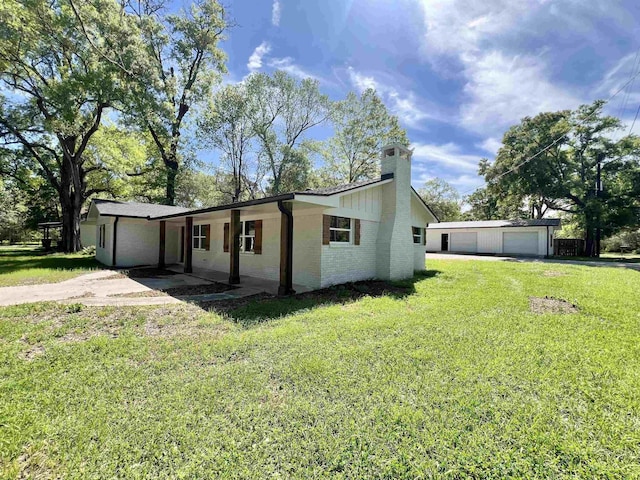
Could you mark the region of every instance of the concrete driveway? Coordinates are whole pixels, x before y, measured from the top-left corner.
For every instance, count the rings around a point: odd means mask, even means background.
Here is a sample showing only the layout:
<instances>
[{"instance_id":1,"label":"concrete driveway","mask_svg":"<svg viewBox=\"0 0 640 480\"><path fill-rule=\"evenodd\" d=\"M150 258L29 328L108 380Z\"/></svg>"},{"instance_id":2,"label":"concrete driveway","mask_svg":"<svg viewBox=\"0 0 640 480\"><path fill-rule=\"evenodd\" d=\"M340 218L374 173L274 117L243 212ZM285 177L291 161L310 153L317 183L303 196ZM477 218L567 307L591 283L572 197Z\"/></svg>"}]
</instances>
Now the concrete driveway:
<instances>
[{"instance_id":1,"label":"concrete driveway","mask_svg":"<svg viewBox=\"0 0 640 480\"><path fill-rule=\"evenodd\" d=\"M114 270L102 270L57 283L7 287L0 288L0 306L13 305L46 301L60 301L64 303L79 303L98 306L151 305L178 303L184 300L191 299L191 296L175 297L169 295L157 296L124 297L116 295L143 293L158 289L165 289L188 286L205 285L215 283L208 280L184 274L167 275L145 278L130 278ZM245 292L234 290L234 291L213 294L193 295L199 300L211 300L244 296Z\"/></svg>"},{"instance_id":2,"label":"concrete driveway","mask_svg":"<svg viewBox=\"0 0 640 480\"><path fill-rule=\"evenodd\" d=\"M513 262L525 262L579 265L598 267L629 268L633 270L640 271L640 263L615 262L599 261L549 259L532 257L501 256L485 255L462 254L442 253L426 253L426 260L453 260L468 261L472 260L494 262L506 261Z\"/></svg>"}]
</instances>

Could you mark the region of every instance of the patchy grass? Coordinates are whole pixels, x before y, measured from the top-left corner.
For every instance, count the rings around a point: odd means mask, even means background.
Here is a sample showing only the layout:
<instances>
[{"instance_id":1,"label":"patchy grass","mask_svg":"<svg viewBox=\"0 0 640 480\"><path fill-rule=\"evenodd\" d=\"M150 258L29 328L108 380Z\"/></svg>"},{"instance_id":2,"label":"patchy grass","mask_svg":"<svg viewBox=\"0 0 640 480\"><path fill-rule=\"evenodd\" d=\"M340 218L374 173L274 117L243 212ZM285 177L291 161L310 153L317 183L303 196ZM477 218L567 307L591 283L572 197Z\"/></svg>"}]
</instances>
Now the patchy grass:
<instances>
[{"instance_id":1,"label":"patchy grass","mask_svg":"<svg viewBox=\"0 0 640 480\"><path fill-rule=\"evenodd\" d=\"M639 478L640 466L640 273L632 270L565 265L552 266L562 276L545 276L548 264L468 261L429 261L429 267L440 273L405 282L402 290L359 295L336 293L278 301L259 297L221 315L190 305L129 308L92 308L75 305L38 304L0 309L0 470L5 478L198 478L331 477L346 478ZM551 297L578 306L576 313L531 313L529 297Z\"/></svg>"},{"instance_id":2,"label":"patchy grass","mask_svg":"<svg viewBox=\"0 0 640 480\"><path fill-rule=\"evenodd\" d=\"M48 253L41 249L33 246L15 247L0 246L0 287L60 282L100 268L100 264L91 256L80 253L74 254Z\"/></svg>"}]
</instances>

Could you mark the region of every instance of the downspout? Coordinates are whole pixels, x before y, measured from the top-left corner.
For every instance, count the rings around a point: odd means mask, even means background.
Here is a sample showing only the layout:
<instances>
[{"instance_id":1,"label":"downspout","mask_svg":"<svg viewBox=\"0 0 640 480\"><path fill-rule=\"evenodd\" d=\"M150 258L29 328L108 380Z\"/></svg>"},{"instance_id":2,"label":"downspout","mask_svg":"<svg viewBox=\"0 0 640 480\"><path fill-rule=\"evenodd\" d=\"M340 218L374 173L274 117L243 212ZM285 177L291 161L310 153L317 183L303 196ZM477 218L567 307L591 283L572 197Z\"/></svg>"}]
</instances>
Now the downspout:
<instances>
[{"instance_id":1,"label":"downspout","mask_svg":"<svg viewBox=\"0 0 640 480\"><path fill-rule=\"evenodd\" d=\"M547 252L546 256L548 259L549 255L549 245L550 241L549 232L549 227L547 224L546 229L546 234L547 232L546 239L546 252Z\"/></svg>"},{"instance_id":2,"label":"downspout","mask_svg":"<svg viewBox=\"0 0 640 480\"><path fill-rule=\"evenodd\" d=\"M116 258L117 236L117 228L119 217L117 216L116 215L115 220L113 226L113 235L112 256L112 266L116 266Z\"/></svg>"},{"instance_id":3,"label":"downspout","mask_svg":"<svg viewBox=\"0 0 640 480\"><path fill-rule=\"evenodd\" d=\"M280 199L277 203L278 208L282 214L286 216L287 220L286 243L287 256L286 257L286 272L285 285L281 285L279 289L279 295L287 295L295 293L293 289L292 275L293 259L293 216L291 211L285 207L283 201Z\"/></svg>"}]
</instances>

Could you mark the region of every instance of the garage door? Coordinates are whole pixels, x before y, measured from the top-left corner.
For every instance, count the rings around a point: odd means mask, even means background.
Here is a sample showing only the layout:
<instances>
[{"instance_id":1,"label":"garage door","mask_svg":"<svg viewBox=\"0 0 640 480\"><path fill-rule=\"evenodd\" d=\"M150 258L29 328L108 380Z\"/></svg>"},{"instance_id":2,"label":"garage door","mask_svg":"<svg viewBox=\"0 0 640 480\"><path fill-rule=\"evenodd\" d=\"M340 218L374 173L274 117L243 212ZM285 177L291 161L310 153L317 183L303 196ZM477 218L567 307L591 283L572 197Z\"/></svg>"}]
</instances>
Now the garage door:
<instances>
[{"instance_id":1,"label":"garage door","mask_svg":"<svg viewBox=\"0 0 640 480\"><path fill-rule=\"evenodd\" d=\"M538 255L538 232L503 232L503 253L508 254Z\"/></svg>"},{"instance_id":2,"label":"garage door","mask_svg":"<svg viewBox=\"0 0 640 480\"><path fill-rule=\"evenodd\" d=\"M452 233L450 241L450 251L455 252L468 252L473 253L477 252L477 233Z\"/></svg>"}]
</instances>

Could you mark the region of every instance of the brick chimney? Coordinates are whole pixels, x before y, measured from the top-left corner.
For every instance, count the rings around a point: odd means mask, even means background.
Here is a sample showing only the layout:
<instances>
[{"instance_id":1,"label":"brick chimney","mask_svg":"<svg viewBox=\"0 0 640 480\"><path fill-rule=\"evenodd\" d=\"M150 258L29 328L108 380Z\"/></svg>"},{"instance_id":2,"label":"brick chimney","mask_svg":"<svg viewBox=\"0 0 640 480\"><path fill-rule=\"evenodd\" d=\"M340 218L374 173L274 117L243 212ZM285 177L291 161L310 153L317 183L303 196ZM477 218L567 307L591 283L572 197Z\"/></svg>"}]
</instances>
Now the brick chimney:
<instances>
[{"instance_id":1,"label":"brick chimney","mask_svg":"<svg viewBox=\"0 0 640 480\"><path fill-rule=\"evenodd\" d=\"M381 166L381 172L383 176L393 174L393 181L382 186L382 211L376 248L378 260L377 274L378 278L394 280L410 277L414 274L414 249L411 226L411 159L412 151L400 144L395 143L384 147L382 151Z\"/></svg>"}]
</instances>

